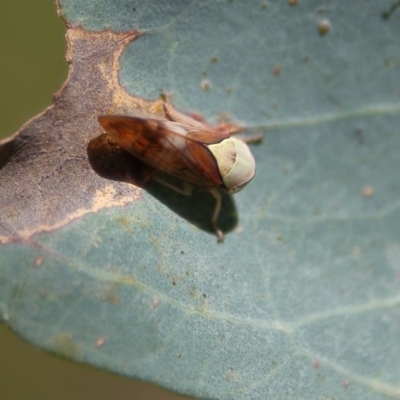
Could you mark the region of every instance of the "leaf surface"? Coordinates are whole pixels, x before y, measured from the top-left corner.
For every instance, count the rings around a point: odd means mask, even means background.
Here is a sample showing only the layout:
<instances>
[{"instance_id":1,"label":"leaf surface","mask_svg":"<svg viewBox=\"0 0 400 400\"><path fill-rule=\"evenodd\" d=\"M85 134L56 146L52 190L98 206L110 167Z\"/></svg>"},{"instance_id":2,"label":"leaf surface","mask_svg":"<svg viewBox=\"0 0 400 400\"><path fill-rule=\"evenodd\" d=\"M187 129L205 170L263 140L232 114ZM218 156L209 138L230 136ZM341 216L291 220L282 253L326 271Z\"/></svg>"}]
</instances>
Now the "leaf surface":
<instances>
[{"instance_id":1,"label":"leaf surface","mask_svg":"<svg viewBox=\"0 0 400 400\"><path fill-rule=\"evenodd\" d=\"M39 347L77 361L151 382L184 394L211 399L322 399L396 399L400 394L400 41L400 14L392 2L340 1L324 6L315 1L303 1L292 7L288 2L116 1L62 0L59 9L68 26L70 76L50 107L0 146L0 267L0 317L20 335ZM254 132L265 131L263 144L251 148L257 163L257 175L251 184L233 198L225 196L221 223L232 231L221 246L207 230L214 202L208 193L196 191L190 199L154 183L142 190L146 169L102 134L97 118L101 114L116 113L163 118L158 101L160 90L169 91L178 109L201 113L213 123L227 117Z\"/></svg>"}]
</instances>

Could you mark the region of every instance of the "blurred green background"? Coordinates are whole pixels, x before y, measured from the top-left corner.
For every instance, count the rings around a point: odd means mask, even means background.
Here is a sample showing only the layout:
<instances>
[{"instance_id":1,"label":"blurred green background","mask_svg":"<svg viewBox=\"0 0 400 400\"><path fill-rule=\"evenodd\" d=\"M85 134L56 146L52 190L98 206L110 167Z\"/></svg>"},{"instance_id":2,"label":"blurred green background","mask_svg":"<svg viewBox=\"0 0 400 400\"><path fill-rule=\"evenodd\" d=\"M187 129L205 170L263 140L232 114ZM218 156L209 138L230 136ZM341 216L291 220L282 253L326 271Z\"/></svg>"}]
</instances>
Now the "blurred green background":
<instances>
[{"instance_id":1,"label":"blurred green background","mask_svg":"<svg viewBox=\"0 0 400 400\"><path fill-rule=\"evenodd\" d=\"M56 7L53 0L15 0L11 2L3 1L0 13L0 46L2 55L0 65L0 139L9 136L15 132L28 120L40 112L52 103L52 96L61 86L67 75L68 66L64 58L66 50L65 33L66 27L56 13ZM34 400L94 399L98 400L153 399L164 400L185 399L185 397L174 395L146 384L118 377L83 366L78 366L43 353L19 339L7 327L0 323L0 399L9 400L29 399Z\"/></svg>"},{"instance_id":2,"label":"blurred green background","mask_svg":"<svg viewBox=\"0 0 400 400\"><path fill-rule=\"evenodd\" d=\"M17 0L2 3L0 15L0 39L1 51L0 76L0 137L3 138L12 134L19 129L22 124L51 104L53 95L58 89L66 77L68 65L65 60L66 45L64 37L66 28L61 19L57 16L54 1L50 0L31 1L27 0Z\"/></svg>"}]
</instances>

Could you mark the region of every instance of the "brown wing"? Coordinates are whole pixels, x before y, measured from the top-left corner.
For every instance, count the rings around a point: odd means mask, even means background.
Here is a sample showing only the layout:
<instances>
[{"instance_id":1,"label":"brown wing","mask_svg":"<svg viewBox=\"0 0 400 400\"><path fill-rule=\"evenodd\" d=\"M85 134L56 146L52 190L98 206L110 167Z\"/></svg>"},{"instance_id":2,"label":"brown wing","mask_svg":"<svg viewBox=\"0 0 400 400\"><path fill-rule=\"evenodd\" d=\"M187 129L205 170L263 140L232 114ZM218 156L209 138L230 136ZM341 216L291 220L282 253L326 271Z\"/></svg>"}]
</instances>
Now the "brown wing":
<instances>
[{"instance_id":1,"label":"brown wing","mask_svg":"<svg viewBox=\"0 0 400 400\"><path fill-rule=\"evenodd\" d=\"M224 186L214 157L205 144L217 143L229 136L215 132L191 131L179 123L149 119L144 119L126 116L114 116L108 115L99 117L99 121L106 132L116 140L119 145L139 159L155 168L194 185L207 188Z\"/></svg>"}]
</instances>

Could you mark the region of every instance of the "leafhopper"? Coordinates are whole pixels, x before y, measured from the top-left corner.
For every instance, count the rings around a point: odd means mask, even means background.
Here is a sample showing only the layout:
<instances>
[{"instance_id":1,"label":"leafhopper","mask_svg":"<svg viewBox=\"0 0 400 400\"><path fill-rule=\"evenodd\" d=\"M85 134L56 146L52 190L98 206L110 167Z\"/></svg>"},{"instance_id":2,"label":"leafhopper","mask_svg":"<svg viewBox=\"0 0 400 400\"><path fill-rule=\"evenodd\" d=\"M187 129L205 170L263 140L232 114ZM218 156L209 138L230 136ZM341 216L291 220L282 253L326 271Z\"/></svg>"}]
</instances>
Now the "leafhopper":
<instances>
[{"instance_id":1,"label":"leafhopper","mask_svg":"<svg viewBox=\"0 0 400 400\"><path fill-rule=\"evenodd\" d=\"M108 135L115 139L117 144L143 162L153 167L156 172L151 178L185 195L190 195L194 186L198 187L210 192L216 198L216 203L213 213L211 223L215 230L219 242L223 242L224 236L217 224L217 219L221 209L221 195L217 189L221 189L231 194L236 193L244 188L254 177L256 168L254 158L245 140L231 136L239 130L236 125L222 124L216 127L210 125L198 116L191 116L178 112L170 102L166 94L162 94L162 104L167 120L134 117L122 115L107 115L99 117L99 122ZM175 186L157 176L157 171L161 171L178 179L183 183L182 188ZM259 136L248 141L260 139Z\"/></svg>"}]
</instances>

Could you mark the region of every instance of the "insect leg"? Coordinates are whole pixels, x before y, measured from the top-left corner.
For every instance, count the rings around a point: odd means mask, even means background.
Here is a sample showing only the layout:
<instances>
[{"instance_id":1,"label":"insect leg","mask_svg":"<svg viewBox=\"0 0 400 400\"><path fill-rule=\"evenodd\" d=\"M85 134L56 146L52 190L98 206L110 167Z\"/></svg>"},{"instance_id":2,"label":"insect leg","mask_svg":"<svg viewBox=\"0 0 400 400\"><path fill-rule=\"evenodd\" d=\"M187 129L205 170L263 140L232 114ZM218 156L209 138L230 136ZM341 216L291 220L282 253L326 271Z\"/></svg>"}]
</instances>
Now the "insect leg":
<instances>
[{"instance_id":1,"label":"insect leg","mask_svg":"<svg viewBox=\"0 0 400 400\"><path fill-rule=\"evenodd\" d=\"M229 136L234 135L246 129L242 126L240 126L234 123L226 122L219 122L214 129L218 132L224 134L231 135Z\"/></svg>"},{"instance_id":2,"label":"insect leg","mask_svg":"<svg viewBox=\"0 0 400 400\"><path fill-rule=\"evenodd\" d=\"M168 119L172 121L177 122L187 127L194 128L198 129L202 131L209 129L213 130L212 126L208 125L205 121L200 121L184 114L175 109L175 108L170 101L168 94L162 92L161 96L163 101L164 101L163 105L165 114Z\"/></svg>"},{"instance_id":3,"label":"insect leg","mask_svg":"<svg viewBox=\"0 0 400 400\"><path fill-rule=\"evenodd\" d=\"M182 182L183 184L183 188L181 188L170 183L159 177L157 173L155 173L152 177L152 179L173 190L181 194L186 196L190 196L193 188L192 185L186 182Z\"/></svg>"},{"instance_id":4,"label":"insect leg","mask_svg":"<svg viewBox=\"0 0 400 400\"><path fill-rule=\"evenodd\" d=\"M246 144L253 143L258 143L262 142L264 137L262 132L258 133L252 134L251 135L235 134L235 138L236 138L246 143Z\"/></svg>"},{"instance_id":5,"label":"insect leg","mask_svg":"<svg viewBox=\"0 0 400 400\"><path fill-rule=\"evenodd\" d=\"M217 239L218 243L222 243L224 241L224 237L223 233L219 227L217 225L217 219L219 215L221 208L222 197L221 196L217 189L214 188L209 190L211 194L215 197L216 201L216 205L213 214L211 222L215 230L217 237Z\"/></svg>"}]
</instances>

